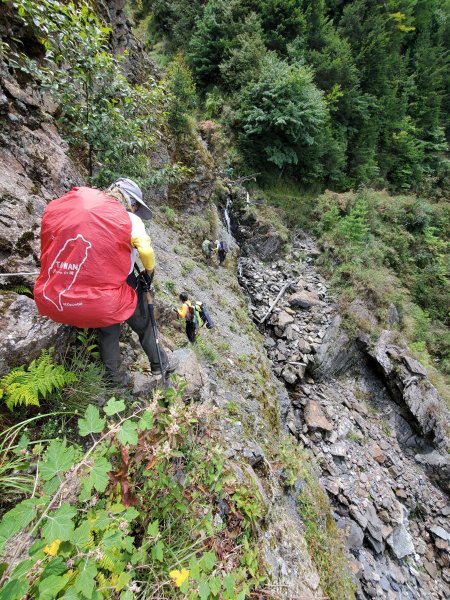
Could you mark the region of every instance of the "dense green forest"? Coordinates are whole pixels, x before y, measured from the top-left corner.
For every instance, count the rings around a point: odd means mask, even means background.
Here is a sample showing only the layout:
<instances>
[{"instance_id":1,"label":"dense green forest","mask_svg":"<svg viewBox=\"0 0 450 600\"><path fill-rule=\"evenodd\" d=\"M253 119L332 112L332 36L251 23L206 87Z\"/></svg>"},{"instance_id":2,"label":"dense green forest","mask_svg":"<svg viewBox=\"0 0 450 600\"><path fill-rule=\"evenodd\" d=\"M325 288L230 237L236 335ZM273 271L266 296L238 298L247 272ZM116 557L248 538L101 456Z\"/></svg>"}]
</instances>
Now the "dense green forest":
<instances>
[{"instance_id":1,"label":"dense green forest","mask_svg":"<svg viewBox=\"0 0 450 600\"><path fill-rule=\"evenodd\" d=\"M246 162L262 170L271 167L295 178L304 184L314 183L342 191L356 185L387 186L394 191L410 190L438 194L449 186L448 137L449 92L448 57L450 34L450 2L437 0L390 0L375 2L368 0L207 0L138 0L138 17L146 19L149 41L167 56L182 51L192 72L206 115L220 119L233 133Z\"/></svg>"},{"instance_id":2,"label":"dense green forest","mask_svg":"<svg viewBox=\"0 0 450 600\"><path fill-rule=\"evenodd\" d=\"M179 146L201 118L216 132L212 139L225 166L240 174L258 172L255 192L284 211L288 221L314 231L324 247L323 269L336 285L344 314L355 298L363 298L382 326L393 326L388 320L389 306L399 312L401 334L430 370L441 392L448 398L446 378L450 370L450 335L448 330L450 206L447 199L450 188L449 134L449 79L450 2L434 0L265 0L259 3L252 0L140 0L132 2L139 34L160 66L166 70L170 100L169 125L179 140ZM350 194L321 194L326 188ZM356 324L376 334L368 322Z\"/></svg>"}]
</instances>

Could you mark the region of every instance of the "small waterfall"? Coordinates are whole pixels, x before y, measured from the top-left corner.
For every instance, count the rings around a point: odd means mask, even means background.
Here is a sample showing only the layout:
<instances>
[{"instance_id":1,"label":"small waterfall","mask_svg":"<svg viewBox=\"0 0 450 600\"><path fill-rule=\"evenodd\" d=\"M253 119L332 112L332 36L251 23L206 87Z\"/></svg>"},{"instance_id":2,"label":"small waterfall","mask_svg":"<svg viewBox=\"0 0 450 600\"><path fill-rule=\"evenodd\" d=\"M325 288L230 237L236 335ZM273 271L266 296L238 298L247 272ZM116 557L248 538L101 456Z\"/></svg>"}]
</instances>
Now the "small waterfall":
<instances>
[{"instance_id":1,"label":"small waterfall","mask_svg":"<svg viewBox=\"0 0 450 600\"><path fill-rule=\"evenodd\" d=\"M229 241L230 241L232 236L231 227L231 223L230 218L229 209L232 205L232 200L229 196L227 199L226 206L224 210L224 216L226 229L229 237Z\"/></svg>"},{"instance_id":2,"label":"small waterfall","mask_svg":"<svg viewBox=\"0 0 450 600\"><path fill-rule=\"evenodd\" d=\"M250 196L248 191L247 190L246 197L246 205L249 206L250 204Z\"/></svg>"}]
</instances>

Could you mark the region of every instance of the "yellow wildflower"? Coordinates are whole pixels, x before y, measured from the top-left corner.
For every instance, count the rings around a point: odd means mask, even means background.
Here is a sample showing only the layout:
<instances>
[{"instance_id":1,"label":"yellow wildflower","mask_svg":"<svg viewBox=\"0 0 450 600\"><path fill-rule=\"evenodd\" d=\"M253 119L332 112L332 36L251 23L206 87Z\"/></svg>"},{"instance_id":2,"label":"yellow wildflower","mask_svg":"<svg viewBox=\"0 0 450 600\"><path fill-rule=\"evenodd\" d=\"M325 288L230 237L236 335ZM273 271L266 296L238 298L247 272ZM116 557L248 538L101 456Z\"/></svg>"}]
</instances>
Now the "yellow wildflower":
<instances>
[{"instance_id":1,"label":"yellow wildflower","mask_svg":"<svg viewBox=\"0 0 450 600\"><path fill-rule=\"evenodd\" d=\"M172 570L169 574L169 576L173 579L176 586L180 587L189 576L189 570L188 570L184 568L181 571L177 570Z\"/></svg>"},{"instance_id":2,"label":"yellow wildflower","mask_svg":"<svg viewBox=\"0 0 450 600\"><path fill-rule=\"evenodd\" d=\"M51 543L49 544L44 547L44 552L49 555L52 556L56 556L58 552L60 544L61 544L61 540L57 539L56 539Z\"/></svg>"}]
</instances>

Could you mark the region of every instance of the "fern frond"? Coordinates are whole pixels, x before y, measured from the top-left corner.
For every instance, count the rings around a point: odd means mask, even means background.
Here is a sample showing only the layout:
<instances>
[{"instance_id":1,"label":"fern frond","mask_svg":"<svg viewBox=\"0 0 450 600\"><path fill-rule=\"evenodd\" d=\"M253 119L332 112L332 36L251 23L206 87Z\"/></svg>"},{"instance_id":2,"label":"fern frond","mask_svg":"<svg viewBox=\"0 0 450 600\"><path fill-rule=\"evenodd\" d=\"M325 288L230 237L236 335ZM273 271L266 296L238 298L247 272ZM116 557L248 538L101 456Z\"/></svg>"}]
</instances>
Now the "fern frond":
<instances>
[{"instance_id":1,"label":"fern frond","mask_svg":"<svg viewBox=\"0 0 450 600\"><path fill-rule=\"evenodd\" d=\"M0 380L0 398L4 398L7 406L11 410L18 405L23 405L27 406L32 405L39 406L39 398L45 398L54 391L61 389L68 384L78 380L74 373L65 370L63 366L54 364L51 350L45 350L38 359L33 360L26 371L24 365L12 370Z\"/></svg>"}]
</instances>

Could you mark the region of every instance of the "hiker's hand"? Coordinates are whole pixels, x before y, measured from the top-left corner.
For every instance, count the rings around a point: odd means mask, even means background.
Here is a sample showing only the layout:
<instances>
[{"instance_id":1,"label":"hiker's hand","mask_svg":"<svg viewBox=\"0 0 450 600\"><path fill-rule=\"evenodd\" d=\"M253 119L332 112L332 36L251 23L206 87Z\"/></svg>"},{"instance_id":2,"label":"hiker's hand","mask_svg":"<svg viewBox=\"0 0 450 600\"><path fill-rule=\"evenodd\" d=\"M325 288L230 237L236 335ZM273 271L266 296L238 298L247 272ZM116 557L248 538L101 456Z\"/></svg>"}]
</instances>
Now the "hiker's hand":
<instances>
[{"instance_id":1,"label":"hiker's hand","mask_svg":"<svg viewBox=\"0 0 450 600\"><path fill-rule=\"evenodd\" d=\"M148 288L150 288L152 284L154 275L154 268L151 272L147 270L143 272L143 277L145 281Z\"/></svg>"}]
</instances>

